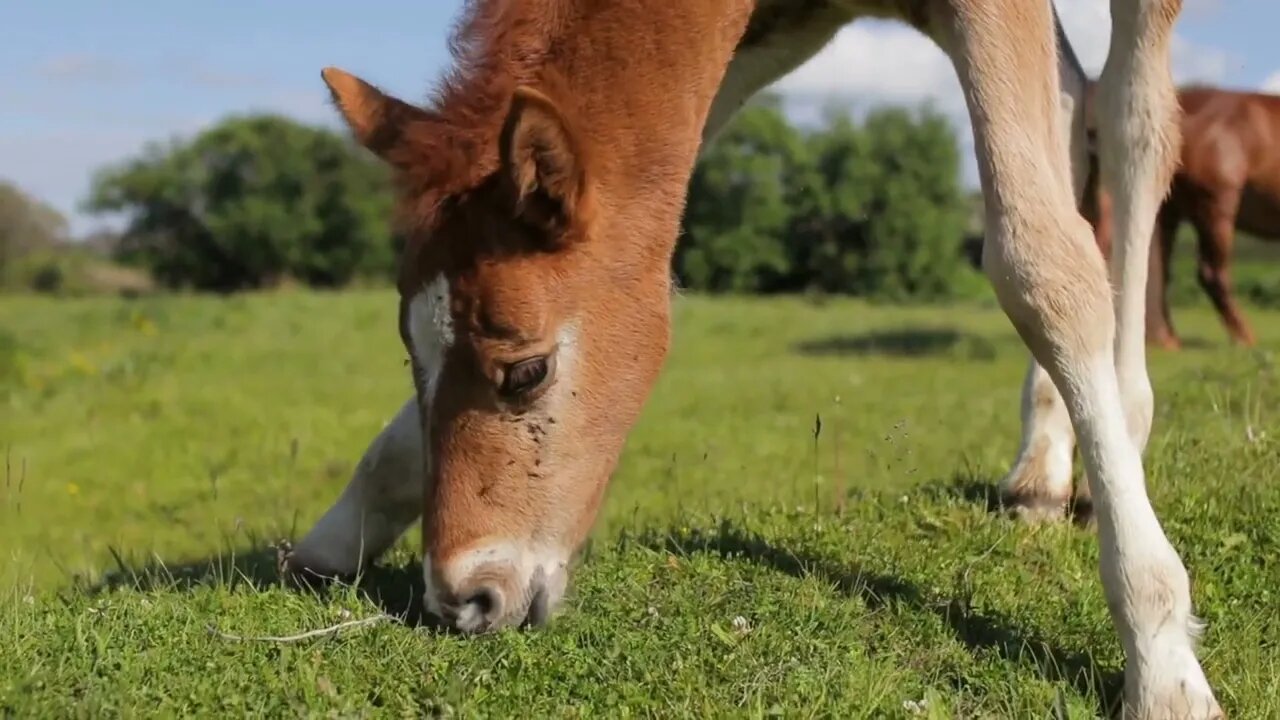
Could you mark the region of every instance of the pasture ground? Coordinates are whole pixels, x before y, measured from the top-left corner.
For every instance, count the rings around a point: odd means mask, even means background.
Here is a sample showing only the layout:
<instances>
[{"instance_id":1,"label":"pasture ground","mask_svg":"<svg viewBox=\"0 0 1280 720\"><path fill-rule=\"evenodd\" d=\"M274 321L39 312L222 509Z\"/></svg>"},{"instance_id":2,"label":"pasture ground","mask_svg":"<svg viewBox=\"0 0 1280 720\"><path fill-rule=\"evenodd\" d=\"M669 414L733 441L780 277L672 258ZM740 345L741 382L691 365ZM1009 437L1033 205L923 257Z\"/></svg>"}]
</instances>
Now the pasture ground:
<instances>
[{"instance_id":1,"label":"pasture ground","mask_svg":"<svg viewBox=\"0 0 1280 720\"><path fill-rule=\"evenodd\" d=\"M0 716L45 717L165 715L412 716L1095 717L1119 697L1121 660L1098 580L1095 536L1072 526L1026 528L987 512L988 491L1012 457L1018 437L1017 404L1026 353L995 307L893 309L845 299L814 304L798 299L678 299L674 354L629 444L565 610L548 629L467 639L391 622L296 644L237 642L210 634L284 635L417 606L416 530L357 587L306 595L277 586L271 542L301 535L335 497L367 443L412 390L393 325L393 294L374 292L134 300L0 298L0 443L7 466L0 491ZM1164 527L1189 564L1196 608L1209 623L1202 653L1208 674L1232 718L1280 716L1280 421L1275 352L1280 346L1280 312L1248 308L1265 346L1255 351L1233 349L1203 300L1174 316L1190 348L1179 354L1151 353L1158 417L1148 453L1149 485Z\"/></svg>"}]
</instances>

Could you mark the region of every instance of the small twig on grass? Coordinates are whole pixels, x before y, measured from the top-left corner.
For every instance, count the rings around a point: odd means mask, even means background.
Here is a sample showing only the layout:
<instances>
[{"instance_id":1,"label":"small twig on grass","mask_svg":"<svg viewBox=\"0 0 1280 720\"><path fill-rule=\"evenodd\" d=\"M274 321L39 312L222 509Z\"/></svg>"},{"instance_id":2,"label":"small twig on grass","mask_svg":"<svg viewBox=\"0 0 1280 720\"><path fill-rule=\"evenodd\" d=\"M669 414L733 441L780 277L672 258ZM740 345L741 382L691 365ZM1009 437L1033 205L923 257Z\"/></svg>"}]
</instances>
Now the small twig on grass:
<instances>
[{"instance_id":1,"label":"small twig on grass","mask_svg":"<svg viewBox=\"0 0 1280 720\"><path fill-rule=\"evenodd\" d=\"M370 626L381 622L398 620L395 616L387 614L381 614L366 618L339 623L335 625L288 636L242 636L221 632L211 625L208 629L213 634L226 640L237 641L253 641L283 643L297 642L313 638L335 635L347 629Z\"/></svg>"}]
</instances>

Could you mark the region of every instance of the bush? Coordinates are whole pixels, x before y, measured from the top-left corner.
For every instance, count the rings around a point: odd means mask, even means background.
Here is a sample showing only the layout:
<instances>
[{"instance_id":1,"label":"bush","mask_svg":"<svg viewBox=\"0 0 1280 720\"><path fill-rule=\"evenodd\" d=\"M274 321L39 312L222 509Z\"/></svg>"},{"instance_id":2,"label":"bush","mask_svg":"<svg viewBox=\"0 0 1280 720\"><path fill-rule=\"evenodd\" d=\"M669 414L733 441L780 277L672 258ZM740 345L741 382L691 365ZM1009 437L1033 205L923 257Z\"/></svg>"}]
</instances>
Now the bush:
<instances>
[{"instance_id":1,"label":"bush","mask_svg":"<svg viewBox=\"0 0 1280 720\"><path fill-rule=\"evenodd\" d=\"M64 278L62 270L56 263L48 262L37 268L33 275L31 283L32 288L38 292L49 293L56 293L61 290Z\"/></svg>"},{"instance_id":2,"label":"bush","mask_svg":"<svg viewBox=\"0 0 1280 720\"><path fill-rule=\"evenodd\" d=\"M389 176L384 166L342 135L271 115L233 117L197 136L193 141L150 146L140 157L97 175L87 206L94 211L125 211L130 217L128 228L119 241L117 253L122 260L146 267L166 286L223 291L272 286L292 277L312 286L340 286L363 274L390 277L396 259L390 225L391 199Z\"/></svg>"},{"instance_id":3,"label":"bush","mask_svg":"<svg viewBox=\"0 0 1280 720\"><path fill-rule=\"evenodd\" d=\"M683 223L683 237L674 260L682 285L694 289L713 291L756 292L783 289L794 283L794 262L790 246L792 230L806 184L812 184L812 161L802 136L788 124L776 104L764 103L745 109L739 118L715 141L697 167L691 181Z\"/></svg>"},{"instance_id":4,"label":"bush","mask_svg":"<svg viewBox=\"0 0 1280 720\"><path fill-rule=\"evenodd\" d=\"M691 183L683 237L675 258L675 270L683 286L704 291L812 291L854 294L883 299L932 299L974 294L981 277L969 264L965 247L970 202L959 183L959 153L954 132L946 118L927 107L915 113L900 109L876 110L860 126L846 114L832 113L822 129L805 135L787 123L777 102L768 101L746 108L701 159Z\"/></svg>"}]
</instances>

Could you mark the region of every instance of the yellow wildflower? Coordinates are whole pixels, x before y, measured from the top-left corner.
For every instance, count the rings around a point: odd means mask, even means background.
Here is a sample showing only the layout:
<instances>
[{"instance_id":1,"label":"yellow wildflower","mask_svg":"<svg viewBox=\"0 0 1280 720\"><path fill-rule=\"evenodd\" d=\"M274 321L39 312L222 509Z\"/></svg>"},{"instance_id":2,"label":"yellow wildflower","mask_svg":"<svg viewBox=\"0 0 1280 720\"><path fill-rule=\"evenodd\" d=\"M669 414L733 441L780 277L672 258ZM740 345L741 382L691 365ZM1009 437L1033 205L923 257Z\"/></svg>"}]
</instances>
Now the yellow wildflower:
<instances>
[{"instance_id":1,"label":"yellow wildflower","mask_svg":"<svg viewBox=\"0 0 1280 720\"><path fill-rule=\"evenodd\" d=\"M156 335L157 331L157 327L151 319L145 315L139 314L134 315L134 325L143 335L150 336Z\"/></svg>"},{"instance_id":2,"label":"yellow wildflower","mask_svg":"<svg viewBox=\"0 0 1280 720\"><path fill-rule=\"evenodd\" d=\"M73 368L85 375L95 375L97 372L97 367L82 353L77 351L71 353L70 359L70 363Z\"/></svg>"}]
</instances>

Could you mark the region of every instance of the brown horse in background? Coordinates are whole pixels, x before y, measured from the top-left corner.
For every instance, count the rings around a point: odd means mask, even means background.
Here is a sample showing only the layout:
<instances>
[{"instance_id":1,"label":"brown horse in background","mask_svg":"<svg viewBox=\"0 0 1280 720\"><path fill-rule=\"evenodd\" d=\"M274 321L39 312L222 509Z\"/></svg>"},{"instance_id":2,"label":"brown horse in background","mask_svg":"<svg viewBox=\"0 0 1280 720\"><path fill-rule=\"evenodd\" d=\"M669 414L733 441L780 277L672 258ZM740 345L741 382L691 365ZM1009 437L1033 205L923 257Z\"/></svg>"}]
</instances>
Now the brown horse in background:
<instances>
[{"instance_id":1,"label":"brown horse in background","mask_svg":"<svg viewBox=\"0 0 1280 720\"><path fill-rule=\"evenodd\" d=\"M1180 162L1167 195L1160 208L1151 249L1151 262L1147 294L1146 331L1148 342L1172 350L1182 346L1172 324L1168 301L1169 262L1177 232L1183 221L1190 221L1196 231L1198 248L1198 280L1224 321L1232 340L1251 347L1256 339L1232 294L1230 265L1236 229L1263 239L1280 240L1280 96L1199 86L1182 88L1177 95L1182 109ZM1104 192L1089 192L1093 204L1085 214L1094 225L1098 243L1107 255L1111 244L1111 200Z\"/></svg>"}]
</instances>

